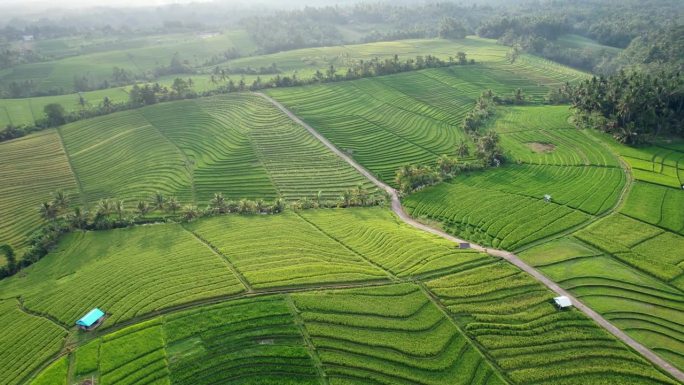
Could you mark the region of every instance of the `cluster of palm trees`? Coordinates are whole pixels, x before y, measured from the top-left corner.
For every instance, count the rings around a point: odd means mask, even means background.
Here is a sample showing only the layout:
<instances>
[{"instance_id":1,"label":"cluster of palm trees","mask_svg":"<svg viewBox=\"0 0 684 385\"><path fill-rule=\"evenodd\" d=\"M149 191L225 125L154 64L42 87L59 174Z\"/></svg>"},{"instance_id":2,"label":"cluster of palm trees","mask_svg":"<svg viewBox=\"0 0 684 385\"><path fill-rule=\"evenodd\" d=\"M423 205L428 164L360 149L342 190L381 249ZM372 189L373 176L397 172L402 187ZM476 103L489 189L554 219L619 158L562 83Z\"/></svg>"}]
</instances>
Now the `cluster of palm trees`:
<instances>
[{"instance_id":1,"label":"cluster of palm trees","mask_svg":"<svg viewBox=\"0 0 684 385\"><path fill-rule=\"evenodd\" d=\"M192 204L182 205L176 196L167 197L161 192L155 192L149 200L139 200L131 211L126 205L126 201L113 199L102 199L94 206L94 222L109 220L114 214L121 223L129 213L133 212L143 218L153 212L170 214L175 217L179 214L185 221L208 215L232 213L245 214L274 214L283 212L288 206L294 210L324 207L344 207L376 205L384 201L384 197L373 194L360 183L356 188L348 189L343 192L337 201L325 201L323 192L319 191L313 198L307 197L289 204L280 196L270 203L262 199L252 200L247 199L233 200L228 199L221 193L215 193L210 200L206 209L201 209ZM52 193L52 199L41 204L39 208L39 212L42 218L51 222L59 218L63 219L73 227L81 229L88 227L89 220L93 217L88 211L79 206L75 206L69 211L71 200L68 194L61 190Z\"/></svg>"}]
</instances>

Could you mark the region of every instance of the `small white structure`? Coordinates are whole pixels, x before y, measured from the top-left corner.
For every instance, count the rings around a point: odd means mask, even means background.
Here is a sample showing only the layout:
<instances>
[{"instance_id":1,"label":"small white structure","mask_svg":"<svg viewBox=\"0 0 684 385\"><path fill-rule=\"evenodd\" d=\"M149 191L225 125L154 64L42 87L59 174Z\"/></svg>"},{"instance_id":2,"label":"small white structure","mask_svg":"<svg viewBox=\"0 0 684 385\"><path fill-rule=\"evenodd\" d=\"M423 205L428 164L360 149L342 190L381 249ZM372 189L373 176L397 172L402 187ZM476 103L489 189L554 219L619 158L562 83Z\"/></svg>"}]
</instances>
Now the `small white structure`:
<instances>
[{"instance_id":1,"label":"small white structure","mask_svg":"<svg viewBox=\"0 0 684 385\"><path fill-rule=\"evenodd\" d=\"M557 307L562 310L562 309L566 309L572 307L572 303L570 299L568 297L564 296L554 297L554 301Z\"/></svg>"},{"instance_id":2,"label":"small white structure","mask_svg":"<svg viewBox=\"0 0 684 385\"><path fill-rule=\"evenodd\" d=\"M23 41L27 41L26 42L30 41L34 41L34 36L32 35L23 35L22 37Z\"/></svg>"},{"instance_id":3,"label":"small white structure","mask_svg":"<svg viewBox=\"0 0 684 385\"><path fill-rule=\"evenodd\" d=\"M544 201L547 202L551 202L552 200L552 196L548 194L545 194L544 197Z\"/></svg>"}]
</instances>

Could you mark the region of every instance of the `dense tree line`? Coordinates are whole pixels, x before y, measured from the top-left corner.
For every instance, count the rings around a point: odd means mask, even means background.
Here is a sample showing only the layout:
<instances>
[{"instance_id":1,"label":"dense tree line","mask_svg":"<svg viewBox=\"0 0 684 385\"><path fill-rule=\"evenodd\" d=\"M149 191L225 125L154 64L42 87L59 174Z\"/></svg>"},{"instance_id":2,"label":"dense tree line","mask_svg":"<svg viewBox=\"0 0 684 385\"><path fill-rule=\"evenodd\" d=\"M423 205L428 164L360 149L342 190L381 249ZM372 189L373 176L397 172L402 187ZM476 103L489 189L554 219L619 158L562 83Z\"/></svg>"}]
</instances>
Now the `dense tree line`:
<instances>
[{"instance_id":1,"label":"dense tree line","mask_svg":"<svg viewBox=\"0 0 684 385\"><path fill-rule=\"evenodd\" d=\"M621 71L609 77L594 77L575 86L566 88L577 116L574 120L578 126L597 128L612 135L619 142L632 145L648 142L651 138L663 135L675 135L684 136L684 79L679 72L663 72L654 75L649 73Z\"/></svg>"},{"instance_id":2,"label":"dense tree line","mask_svg":"<svg viewBox=\"0 0 684 385\"><path fill-rule=\"evenodd\" d=\"M0 254L4 254L7 264L0 268L0 279L10 276L40 260L55 247L63 235L76 230L105 230L128 227L143 224L173 222L187 222L205 217L228 214L243 215L268 215L279 214L287 210L304 210L318 208L366 207L384 205L387 199L385 195L371 192L361 185L345 190L337 200L325 200L322 191L299 200L288 202L280 197L271 202L260 199L252 200L248 199L232 200L227 198L221 193L215 193L204 208L189 204L183 204L174 196L167 197L159 191L146 200L140 200L131 204L123 200L113 199L102 199L95 204L91 211L81 206L73 205L70 195L60 190L53 193L50 200L43 202L37 209L45 224L29 238L29 248L18 261L11 245L0 245Z\"/></svg>"}]
</instances>

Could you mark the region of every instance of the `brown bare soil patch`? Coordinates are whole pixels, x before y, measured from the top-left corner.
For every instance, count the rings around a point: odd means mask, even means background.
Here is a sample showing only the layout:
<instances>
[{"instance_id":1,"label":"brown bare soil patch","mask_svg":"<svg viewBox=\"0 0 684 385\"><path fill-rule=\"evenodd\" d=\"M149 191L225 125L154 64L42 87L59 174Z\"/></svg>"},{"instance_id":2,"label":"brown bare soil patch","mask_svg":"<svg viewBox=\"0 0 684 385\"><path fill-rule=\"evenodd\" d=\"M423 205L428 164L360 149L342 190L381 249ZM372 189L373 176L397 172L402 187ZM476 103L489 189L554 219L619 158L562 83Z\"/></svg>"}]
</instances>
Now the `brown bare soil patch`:
<instances>
[{"instance_id":1,"label":"brown bare soil patch","mask_svg":"<svg viewBox=\"0 0 684 385\"><path fill-rule=\"evenodd\" d=\"M556 147L555 145L550 143L532 142L528 142L526 143L525 143L528 147L529 148L536 153L549 153L554 151Z\"/></svg>"}]
</instances>

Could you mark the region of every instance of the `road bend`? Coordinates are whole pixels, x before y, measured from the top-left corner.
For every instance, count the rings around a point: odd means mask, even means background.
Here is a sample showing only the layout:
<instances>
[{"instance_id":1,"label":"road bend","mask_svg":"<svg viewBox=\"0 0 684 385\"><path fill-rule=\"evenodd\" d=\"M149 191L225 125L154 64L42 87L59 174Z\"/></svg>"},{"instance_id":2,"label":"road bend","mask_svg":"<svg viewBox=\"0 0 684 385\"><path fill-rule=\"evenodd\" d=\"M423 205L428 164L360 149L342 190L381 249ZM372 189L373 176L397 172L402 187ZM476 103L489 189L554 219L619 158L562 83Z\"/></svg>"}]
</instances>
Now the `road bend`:
<instances>
[{"instance_id":1,"label":"road bend","mask_svg":"<svg viewBox=\"0 0 684 385\"><path fill-rule=\"evenodd\" d=\"M503 250L488 248L471 243L471 248L505 260L529 274L548 288L559 295L568 297L576 308L624 343L645 357L651 362L680 381L684 383L684 373L643 345L638 342L586 305L535 268L527 264L513 253ZM456 237L441 230L419 222L406 213L401 203L397 191L377 178L369 171L359 164L350 156L338 148L307 123L303 121L279 102L264 93L255 93L279 109L291 119L303 127L312 135L338 156L375 184L379 188L387 192L391 198L391 209L402 221L416 228L456 243L469 243L468 241Z\"/></svg>"}]
</instances>

